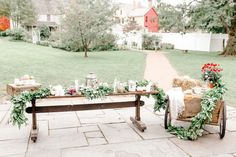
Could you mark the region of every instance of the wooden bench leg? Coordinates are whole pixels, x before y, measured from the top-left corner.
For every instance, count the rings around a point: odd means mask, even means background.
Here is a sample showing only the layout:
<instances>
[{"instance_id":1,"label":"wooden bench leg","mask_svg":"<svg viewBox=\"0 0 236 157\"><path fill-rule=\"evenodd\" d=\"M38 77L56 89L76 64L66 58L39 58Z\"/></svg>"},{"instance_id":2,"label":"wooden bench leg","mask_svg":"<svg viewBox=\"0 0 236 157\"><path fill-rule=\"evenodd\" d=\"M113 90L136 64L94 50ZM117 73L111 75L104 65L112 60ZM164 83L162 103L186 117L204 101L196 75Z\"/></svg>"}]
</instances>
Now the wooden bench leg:
<instances>
[{"instance_id":1,"label":"wooden bench leg","mask_svg":"<svg viewBox=\"0 0 236 157\"><path fill-rule=\"evenodd\" d=\"M37 123L36 114L36 100L35 99L31 101L32 105L32 125L31 136L31 140L34 142L36 142L38 133Z\"/></svg>"},{"instance_id":2,"label":"wooden bench leg","mask_svg":"<svg viewBox=\"0 0 236 157\"><path fill-rule=\"evenodd\" d=\"M130 118L130 119L135 126L141 131L144 132L147 128L145 124L141 121L140 112L140 105L141 107L140 102L141 95L140 97L140 95L136 95L136 99L135 104L136 104L135 111L135 118L131 117Z\"/></svg>"}]
</instances>

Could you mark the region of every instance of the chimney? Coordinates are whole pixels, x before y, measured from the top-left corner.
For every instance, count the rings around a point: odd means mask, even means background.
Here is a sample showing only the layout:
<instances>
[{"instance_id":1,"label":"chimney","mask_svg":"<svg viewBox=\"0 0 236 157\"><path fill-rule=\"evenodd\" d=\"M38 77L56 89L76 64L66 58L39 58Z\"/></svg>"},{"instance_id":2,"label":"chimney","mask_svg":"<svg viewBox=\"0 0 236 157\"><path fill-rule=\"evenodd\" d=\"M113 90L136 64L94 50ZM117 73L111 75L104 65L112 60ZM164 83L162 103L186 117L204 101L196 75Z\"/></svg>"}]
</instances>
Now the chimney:
<instances>
[{"instance_id":1,"label":"chimney","mask_svg":"<svg viewBox=\"0 0 236 157\"><path fill-rule=\"evenodd\" d=\"M133 10L137 9L136 8L136 0L133 0Z\"/></svg>"},{"instance_id":2,"label":"chimney","mask_svg":"<svg viewBox=\"0 0 236 157\"><path fill-rule=\"evenodd\" d=\"M152 0L148 0L148 8L152 8Z\"/></svg>"},{"instance_id":3,"label":"chimney","mask_svg":"<svg viewBox=\"0 0 236 157\"><path fill-rule=\"evenodd\" d=\"M137 6L137 8L141 8L141 3L142 2L138 1Z\"/></svg>"}]
</instances>

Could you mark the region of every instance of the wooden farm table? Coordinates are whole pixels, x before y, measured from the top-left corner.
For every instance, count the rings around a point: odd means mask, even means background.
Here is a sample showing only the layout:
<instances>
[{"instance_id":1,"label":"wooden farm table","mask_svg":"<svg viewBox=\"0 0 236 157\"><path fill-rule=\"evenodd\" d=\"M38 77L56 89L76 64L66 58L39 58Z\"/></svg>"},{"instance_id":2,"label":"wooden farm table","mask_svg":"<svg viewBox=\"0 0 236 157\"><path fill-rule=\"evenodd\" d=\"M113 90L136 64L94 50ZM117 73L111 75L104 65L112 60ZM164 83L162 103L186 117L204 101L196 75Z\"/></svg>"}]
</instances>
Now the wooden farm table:
<instances>
[{"instance_id":1,"label":"wooden farm table","mask_svg":"<svg viewBox=\"0 0 236 157\"><path fill-rule=\"evenodd\" d=\"M26 112L32 114L32 121L31 140L36 143L38 131L36 116L37 113L58 112L80 111L87 110L109 109L120 108L135 107L135 117L130 117L130 119L135 126L141 131L143 132L147 128L145 124L141 121L140 112L140 107L144 105L144 102L140 100L141 96L144 95L154 94L158 93L157 91L153 91L151 92L130 92L122 94L116 94L108 95L108 97L111 96L122 96L133 95L135 96L135 100L131 101L108 102L88 103L74 103L63 105L49 105L37 106L36 104L36 100L32 100L31 102L32 106L26 108ZM78 95L76 96L51 96L44 99L48 100L46 99L52 99L69 98L78 98L83 96Z\"/></svg>"}]
</instances>

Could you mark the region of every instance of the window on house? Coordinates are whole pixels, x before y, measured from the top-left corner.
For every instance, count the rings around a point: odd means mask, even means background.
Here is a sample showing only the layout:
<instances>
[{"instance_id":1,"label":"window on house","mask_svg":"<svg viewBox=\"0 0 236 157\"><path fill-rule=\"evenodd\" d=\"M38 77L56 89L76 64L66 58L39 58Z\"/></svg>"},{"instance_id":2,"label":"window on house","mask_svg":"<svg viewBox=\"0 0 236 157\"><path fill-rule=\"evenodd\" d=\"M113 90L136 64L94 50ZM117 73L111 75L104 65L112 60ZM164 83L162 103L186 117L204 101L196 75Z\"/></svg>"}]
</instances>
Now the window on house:
<instances>
[{"instance_id":1,"label":"window on house","mask_svg":"<svg viewBox=\"0 0 236 157\"><path fill-rule=\"evenodd\" d=\"M47 21L51 21L51 18L49 14L47 14Z\"/></svg>"},{"instance_id":2,"label":"window on house","mask_svg":"<svg viewBox=\"0 0 236 157\"><path fill-rule=\"evenodd\" d=\"M120 10L120 15L122 15L122 10Z\"/></svg>"},{"instance_id":3,"label":"window on house","mask_svg":"<svg viewBox=\"0 0 236 157\"><path fill-rule=\"evenodd\" d=\"M132 20L135 21L135 17L133 17Z\"/></svg>"},{"instance_id":4,"label":"window on house","mask_svg":"<svg viewBox=\"0 0 236 157\"><path fill-rule=\"evenodd\" d=\"M145 22L148 22L148 16L145 17Z\"/></svg>"}]
</instances>

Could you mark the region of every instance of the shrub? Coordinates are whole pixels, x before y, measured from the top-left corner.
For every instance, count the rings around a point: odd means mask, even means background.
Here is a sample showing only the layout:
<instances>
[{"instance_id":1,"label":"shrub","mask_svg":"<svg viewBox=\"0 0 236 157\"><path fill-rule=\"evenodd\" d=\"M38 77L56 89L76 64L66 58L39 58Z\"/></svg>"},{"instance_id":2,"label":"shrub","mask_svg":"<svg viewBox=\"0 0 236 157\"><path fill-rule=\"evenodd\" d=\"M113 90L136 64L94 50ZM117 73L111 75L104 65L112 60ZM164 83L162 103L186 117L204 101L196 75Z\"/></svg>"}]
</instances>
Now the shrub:
<instances>
[{"instance_id":1,"label":"shrub","mask_svg":"<svg viewBox=\"0 0 236 157\"><path fill-rule=\"evenodd\" d=\"M37 45L45 46L49 46L50 45L49 41L44 40L46 41L41 41L37 42Z\"/></svg>"},{"instance_id":2,"label":"shrub","mask_svg":"<svg viewBox=\"0 0 236 157\"><path fill-rule=\"evenodd\" d=\"M77 36L73 34L69 34L66 32L62 32L62 36L60 33L55 32L50 36L49 40L51 41L51 45L53 48L57 48L62 49L68 51L79 52L83 52L84 50L83 45L82 45L80 36ZM109 33L104 33L103 35L99 36L97 36L97 38L93 40L89 48L89 51L99 51L114 50L118 50L118 48L116 45L116 38L113 34ZM60 39L61 36L61 41Z\"/></svg>"},{"instance_id":3,"label":"shrub","mask_svg":"<svg viewBox=\"0 0 236 157\"><path fill-rule=\"evenodd\" d=\"M159 47L160 37L159 37L155 35L150 35L152 36L145 34L143 34L142 39L143 37L142 47L143 49L148 50L156 50L154 49Z\"/></svg>"},{"instance_id":4,"label":"shrub","mask_svg":"<svg viewBox=\"0 0 236 157\"><path fill-rule=\"evenodd\" d=\"M0 31L0 37L7 37L8 35L6 31Z\"/></svg>"},{"instance_id":5,"label":"shrub","mask_svg":"<svg viewBox=\"0 0 236 157\"><path fill-rule=\"evenodd\" d=\"M45 40L49 38L51 34L49 27L45 25L41 25L40 27L39 25L40 36L41 40Z\"/></svg>"},{"instance_id":6,"label":"shrub","mask_svg":"<svg viewBox=\"0 0 236 157\"><path fill-rule=\"evenodd\" d=\"M25 31L24 38L23 36L23 41L27 42L32 43L32 33L28 31Z\"/></svg>"},{"instance_id":7,"label":"shrub","mask_svg":"<svg viewBox=\"0 0 236 157\"><path fill-rule=\"evenodd\" d=\"M7 35L12 37L11 40L23 40L24 38L26 33L25 29L21 28L17 28L10 30L7 32L9 34Z\"/></svg>"},{"instance_id":8,"label":"shrub","mask_svg":"<svg viewBox=\"0 0 236 157\"><path fill-rule=\"evenodd\" d=\"M116 44L116 36L110 33L106 33L102 35L97 38L92 44L90 49L93 51L105 51L110 50L115 51L113 50L118 50L118 48Z\"/></svg>"},{"instance_id":9,"label":"shrub","mask_svg":"<svg viewBox=\"0 0 236 157\"><path fill-rule=\"evenodd\" d=\"M53 42L59 41L61 36L61 33L58 31L52 31L50 37L49 36L48 41Z\"/></svg>"},{"instance_id":10,"label":"shrub","mask_svg":"<svg viewBox=\"0 0 236 157\"><path fill-rule=\"evenodd\" d=\"M73 48L73 44L69 43L71 42L65 41L63 42L59 40L52 42L50 42L50 46L54 48L61 49L67 51L71 51L78 50L77 47L78 46L74 46Z\"/></svg>"},{"instance_id":11,"label":"shrub","mask_svg":"<svg viewBox=\"0 0 236 157\"><path fill-rule=\"evenodd\" d=\"M161 49L174 49L174 45L169 43L161 43L161 47L160 45Z\"/></svg>"},{"instance_id":12,"label":"shrub","mask_svg":"<svg viewBox=\"0 0 236 157\"><path fill-rule=\"evenodd\" d=\"M137 42L132 42L131 45L133 47L137 47L138 43L137 45Z\"/></svg>"},{"instance_id":13,"label":"shrub","mask_svg":"<svg viewBox=\"0 0 236 157\"><path fill-rule=\"evenodd\" d=\"M68 51L79 52L83 51L83 48L81 43L79 42L81 41L77 41L72 39L70 40L64 40L61 42L60 49L67 50Z\"/></svg>"},{"instance_id":14,"label":"shrub","mask_svg":"<svg viewBox=\"0 0 236 157\"><path fill-rule=\"evenodd\" d=\"M58 41L54 41L56 42L50 42L51 47L56 48L60 48L61 43Z\"/></svg>"}]
</instances>

